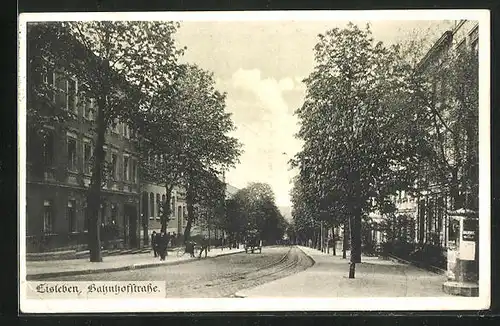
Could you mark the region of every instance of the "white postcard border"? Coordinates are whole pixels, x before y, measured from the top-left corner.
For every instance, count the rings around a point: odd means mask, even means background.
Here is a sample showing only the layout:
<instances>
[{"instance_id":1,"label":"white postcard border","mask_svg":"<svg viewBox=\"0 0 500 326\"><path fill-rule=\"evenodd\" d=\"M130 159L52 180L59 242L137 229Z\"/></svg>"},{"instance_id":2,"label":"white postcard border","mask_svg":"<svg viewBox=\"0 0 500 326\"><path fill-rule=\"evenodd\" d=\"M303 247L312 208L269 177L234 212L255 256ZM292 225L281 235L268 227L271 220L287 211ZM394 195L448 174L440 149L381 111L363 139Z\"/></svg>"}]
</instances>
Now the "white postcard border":
<instances>
[{"instance_id":1,"label":"white postcard border","mask_svg":"<svg viewBox=\"0 0 500 326\"><path fill-rule=\"evenodd\" d=\"M302 11L186 12L60 13L24 13L19 16L18 109L18 196L19 257L20 303L21 312L27 313L146 312L200 312L223 311L396 311L419 310L479 310L489 308L490 302L491 263L490 236L491 230L490 143L490 14L488 10L383 10L379 11ZM293 298L253 299L249 298L219 299L177 299L151 300L147 299L89 300L34 300L26 298L26 245L25 241L26 227L25 215L26 201L26 74L26 23L32 21L105 20L165 20L188 21L208 21L297 20L311 21L326 20L356 21L363 20L429 20L466 19L479 21L479 56L480 84L479 135L480 141L479 154L479 189L480 213L479 226L481 233L479 244L480 248L479 297L473 298L458 297L386 298Z\"/></svg>"}]
</instances>

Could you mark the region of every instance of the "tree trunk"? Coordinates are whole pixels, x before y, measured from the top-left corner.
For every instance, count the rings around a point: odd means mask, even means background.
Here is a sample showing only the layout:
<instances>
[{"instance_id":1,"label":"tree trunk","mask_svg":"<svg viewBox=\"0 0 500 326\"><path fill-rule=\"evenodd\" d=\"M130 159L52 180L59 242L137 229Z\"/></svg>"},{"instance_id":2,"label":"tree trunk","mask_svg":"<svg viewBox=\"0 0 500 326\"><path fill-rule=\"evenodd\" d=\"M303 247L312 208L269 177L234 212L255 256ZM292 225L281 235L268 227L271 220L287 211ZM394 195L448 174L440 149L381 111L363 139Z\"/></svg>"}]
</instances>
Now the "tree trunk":
<instances>
[{"instance_id":1,"label":"tree trunk","mask_svg":"<svg viewBox=\"0 0 500 326\"><path fill-rule=\"evenodd\" d=\"M173 185L165 185L166 193L165 197L165 201L166 202L162 203L163 210L161 218L161 232L166 232L169 220L170 220L171 215L172 211L171 206L171 201L172 195Z\"/></svg>"},{"instance_id":2,"label":"tree trunk","mask_svg":"<svg viewBox=\"0 0 500 326\"><path fill-rule=\"evenodd\" d=\"M347 231L348 227L348 223L346 222L344 222L343 231L343 246L342 251L343 249L342 258L345 259L346 259L346 252L348 244L348 233Z\"/></svg>"},{"instance_id":3,"label":"tree trunk","mask_svg":"<svg viewBox=\"0 0 500 326\"><path fill-rule=\"evenodd\" d=\"M349 267L349 279L351 279L355 278L355 267L356 263L351 261ZM352 255L351 256L352 258Z\"/></svg>"},{"instance_id":4,"label":"tree trunk","mask_svg":"<svg viewBox=\"0 0 500 326\"><path fill-rule=\"evenodd\" d=\"M450 195L452 199L452 209L455 210L461 208L462 204L460 199L460 195L458 183L458 172L456 168L452 170L452 178L450 182Z\"/></svg>"},{"instance_id":5,"label":"tree trunk","mask_svg":"<svg viewBox=\"0 0 500 326\"><path fill-rule=\"evenodd\" d=\"M186 242L190 239L190 235L192 224L194 220L194 201L192 189L191 184L189 183L186 190L186 199L188 218L184 233L184 242Z\"/></svg>"},{"instance_id":6,"label":"tree trunk","mask_svg":"<svg viewBox=\"0 0 500 326\"><path fill-rule=\"evenodd\" d=\"M332 227L332 238L333 252L333 256L336 256L336 240L335 231L335 227Z\"/></svg>"},{"instance_id":7,"label":"tree trunk","mask_svg":"<svg viewBox=\"0 0 500 326\"><path fill-rule=\"evenodd\" d=\"M103 109L105 105L105 100L101 99L98 103L97 126L97 136L94 151L94 164L92 172L90 188L88 194L88 202L89 224L88 243L90 254L90 262L102 262L102 258L100 232L100 222L99 213L101 201L101 194L103 166L105 159L105 155L103 147L105 142L106 123L104 118Z\"/></svg>"},{"instance_id":8,"label":"tree trunk","mask_svg":"<svg viewBox=\"0 0 500 326\"><path fill-rule=\"evenodd\" d=\"M477 135L470 125L470 124L474 123L474 118L471 114L469 109L469 113L467 117L468 123L466 123L466 171L465 176L466 182L466 186L465 188L467 192L465 207L469 209L476 210L478 209L478 169L477 154L476 149Z\"/></svg>"},{"instance_id":9,"label":"tree trunk","mask_svg":"<svg viewBox=\"0 0 500 326\"><path fill-rule=\"evenodd\" d=\"M350 238L351 242L350 261L350 265L349 278L355 278L355 264L361 262L361 218L360 195L360 178L359 171L355 170L352 174L353 197L350 201L351 210L350 223Z\"/></svg>"}]
</instances>

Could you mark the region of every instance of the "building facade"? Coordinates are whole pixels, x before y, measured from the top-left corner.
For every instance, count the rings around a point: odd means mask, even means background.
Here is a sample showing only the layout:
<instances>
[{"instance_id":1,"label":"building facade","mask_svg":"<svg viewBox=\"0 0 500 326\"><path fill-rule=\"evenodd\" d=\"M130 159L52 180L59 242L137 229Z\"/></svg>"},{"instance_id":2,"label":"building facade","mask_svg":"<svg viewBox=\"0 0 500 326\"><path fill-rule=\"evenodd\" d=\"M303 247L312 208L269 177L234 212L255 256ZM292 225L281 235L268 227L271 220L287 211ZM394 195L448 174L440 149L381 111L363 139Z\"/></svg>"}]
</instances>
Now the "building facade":
<instances>
[{"instance_id":1,"label":"building facade","mask_svg":"<svg viewBox=\"0 0 500 326\"><path fill-rule=\"evenodd\" d=\"M59 94L55 94L52 100L63 110L67 110L75 115L63 124L45 126L46 132L42 135L31 130L27 136L27 205L26 209L27 251L45 251L57 248L82 249L87 247L88 223L88 213L86 199L91 176L94 133L93 100L78 99L78 80L61 78L58 71L50 71L42 80L63 90ZM137 174L138 157L131 139L134 135L128 125L117 121L116 126L107 130L105 147L106 161L110 169L107 179L102 189L102 200L99 212L103 229L111 226L116 230L118 239L112 245L116 247L139 247L140 226L139 219L139 182Z\"/></svg>"},{"instance_id":2,"label":"building facade","mask_svg":"<svg viewBox=\"0 0 500 326\"><path fill-rule=\"evenodd\" d=\"M416 183L415 188L419 190L411 194L401 191L391 199L397 208L396 216L400 219L410 219L414 223L407 223L409 227L404 233L404 237L419 245L429 245L445 249L448 245L450 222L447 212L455 208L454 197L451 192L449 185L440 183L435 180L423 178ZM478 21L461 20L455 21L451 29L447 31L438 39L420 62L419 67L422 74L433 75L443 63L443 58L451 51L460 51L466 49L472 51L479 51L478 42ZM435 96L435 105L438 107L448 100L443 90L446 86L439 82L434 82L433 89ZM444 140L445 155L449 157L453 154L448 150L451 146L448 140ZM430 166L426 168L431 170L435 168ZM380 234L379 238L383 240L384 236ZM460 193L458 197L465 195Z\"/></svg>"},{"instance_id":3,"label":"building facade","mask_svg":"<svg viewBox=\"0 0 500 326\"><path fill-rule=\"evenodd\" d=\"M143 183L141 187L141 197L140 201L142 222L143 228L141 231L141 237L146 244L151 238L151 233L154 231L158 233L161 229L161 222L162 206L166 199L166 191L165 187L152 183ZM174 187L171 197L171 216L167 228L167 232L177 235L182 235L187 222L187 208L185 195L185 191L180 187Z\"/></svg>"},{"instance_id":4,"label":"building facade","mask_svg":"<svg viewBox=\"0 0 500 326\"><path fill-rule=\"evenodd\" d=\"M378 244L388 241L387 233L381 225L391 223L397 226L396 236L399 240L403 239L408 242L420 245L429 245L444 249L448 246L450 222L447 212L458 207L451 192L448 184L441 184L431 178L422 178L416 182L414 191L410 193L399 191L391 199L397 209L393 217L395 221L391 222L389 216L382 216L377 212L370 213L370 217L376 227L372 231L372 237ZM460 51L466 49L470 51L479 51L478 43L479 27L477 21L460 20L453 23L449 30L445 31L442 35L432 46L419 63L420 73L432 77L443 63L445 56L452 51ZM447 99L443 90L446 86L441 82L434 81L433 90L435 97L434 105L438 107ZM447 157L451 156L449 140L445 139L443 146ZM433 175L432 171L435 167L428 165L426 175ZM460 193L458 197L465 195Z\"/></svg>"},{"instance_id":5,"label":"building facade","mask_svg":"<svg viewBox=\"0 0 500 326\"><path fill-rule=\"evenodd\" d=\"M411 200L416 201L417 212L416 215L416 237L415 241L420 244L429 244L443 248L447 248L450 222L447 211L458 208L455 206L461 206L462 197L466 196L465 192L460 192L454 195L449 186L437 183L432 180L421 180L425 187L420 186L421 192ZM421 63L423 69L423 73L434 73L434 69L438 66L442 64L442 58L450 51L460 51L464 50L473 51L479 51L478 43L479 29L479 25L477 21L460 20L456 21L452 29L445 32L439 40L434 45L423 59ZM447 99L445 89L447 85L436 82L434 86L435 98L435 106L440 107ZM450 139L444 139L444 155L451 161L453 161Z\"/></svg>"}]
</instances>

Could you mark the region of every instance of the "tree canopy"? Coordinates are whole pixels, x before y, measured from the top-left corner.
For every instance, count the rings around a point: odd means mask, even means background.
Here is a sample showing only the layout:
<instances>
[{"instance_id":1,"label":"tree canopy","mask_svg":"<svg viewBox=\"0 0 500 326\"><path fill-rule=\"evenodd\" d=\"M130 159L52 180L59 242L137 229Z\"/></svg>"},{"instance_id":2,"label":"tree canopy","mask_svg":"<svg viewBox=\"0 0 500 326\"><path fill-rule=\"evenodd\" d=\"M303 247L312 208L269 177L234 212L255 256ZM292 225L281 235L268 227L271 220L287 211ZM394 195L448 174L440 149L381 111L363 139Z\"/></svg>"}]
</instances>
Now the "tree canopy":
<instances>
[{"instance_id":1,"label":"tree canopy","mask_svg":"<svg viewBox=\"0 0 500 326\"><path fill-rule=\"evenodd\" d=\"M36 73L46 73L47 77L41 76L35 86L30 87L30 94L34 95L30 103L29 113L31 125L37 125L37 117L65 117L46 103L53 101L57 103L57 95L52 98L51 91L56 89L62 98L75 99L67 103L66 110L73 113L80 109L92 111L95 132L92 175L88 197L89 217L89 244L92 261L101 261L98 213L105 168L105 158L104 147L107 129L116 124L118 119L124 122L130 122L131 117L159 88L169 83L178 57L182 51L175 48L172 36L177 28L177 24L169 22L138 21L79 21L77 22L58 22L36 23L29 28L28 34L30 53L29 71ZM50 76L62 76L60 83ZM64 84L70 80L77 80L76 84ZM95 106L88 105L89 100L95 101ZM51 119L56 122L61 119ZM44 124L43 119L39 124Z\"/></svg>"}]
</instances>

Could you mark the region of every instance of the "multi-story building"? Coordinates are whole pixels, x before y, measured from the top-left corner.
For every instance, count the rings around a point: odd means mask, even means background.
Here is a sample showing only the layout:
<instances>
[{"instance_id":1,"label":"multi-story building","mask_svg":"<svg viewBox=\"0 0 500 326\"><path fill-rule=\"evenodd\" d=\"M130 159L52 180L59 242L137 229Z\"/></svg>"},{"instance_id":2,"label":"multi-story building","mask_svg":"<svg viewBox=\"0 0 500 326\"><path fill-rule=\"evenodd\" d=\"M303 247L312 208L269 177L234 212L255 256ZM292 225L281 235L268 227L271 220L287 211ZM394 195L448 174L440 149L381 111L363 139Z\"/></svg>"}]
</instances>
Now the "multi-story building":
<instances>
[{"instance_id":1,"label":"multi-story building","mask_svg":"<svg viewBox=\"0 0 500 326\"><path fill-rule=\"evenodd\" d=\"M54 103L63 110L70 110L75 116L62 124L44 126L47 132L41 137L35 132L29 132L27 144L27 205L26 209L27 243L27 251L41 251L56 248L83 248L87 246L88 223L86 197L90 183L94 134L91 129L94 125L93 109L94 101L78 98L78 80L62 78L58 71L52 71L43 77L43 82L53 85L63 90L53 96ZM117 122L116 126L107 131L105 144L106 160L112 169L102 190L102 201L100 209L100 219L103 225L115 225L119 231L119 240L115 244L119 246L135 247L139 245L139 182L137 174L138 158L131 139L132 135L131 129L125 124Z\"/></svg>"},{"instance_id":2,"label":"multi-story building","mask_svg":"<svg viewBox=\"0 0 500 326\"><path fill-rule=\"evenodd\" d=\"M456 207L453 197L447 184L442 184L437 180L423 177L414 185L418 192L410 194L401 191L391 199L397 207L396 217L402 219L413 220L413 223L407 223L409 229L403 230L405 238L421 245L426 244L433 245L444 249L448 242L449 219L447 215L447 211ZM447 31L437 40L419 63L420 73L430 76L437 73L438 68L443 64L443 58L452 50L468 49L474 51L478 51L478 21L461 20L455 22L451 29ZM435 105L439 106L447 100L442 90L446 86L437 79L432 88L436 96ZM384 233L378 231L377 238L384 241ZM374 219L380 221L380 216L373 214ZM442 147L447 148L449 144L445 143ZM445 155L451 155L449 151L445 151ZM430 171L436 167L427 167Z\"/></svg>"},{"instance_id":3,"label":"multi-story building","mask_svg":"<svg viewBox=\"0 0 500 326\"><path fill-rule=\"evenodd\" d=\"M448 240L448 234L449 220L446 212L451 209L464 208L454 206L461 205L457 202L463 202L460 198L466 195L464 191L457 192L456 194L452 194L449 185L441 184L435 180L420 180L419 185L421 190L416 198L408 199L415 201L417 205L416 224L416 242L422 244L426 243L442 247L446 247ZM451 30L445 32L437 42L432 47L421 61L420 66L422 74L434 74L443 62L442 58L451 50L460 51L468 49L470 51L479 51L478 43L479 27L477 21L460 20L456 22ZM434 91L436 95L435 105L439 107L446 101L449 101L443 89L447 86L443 83L437 81L434 85ZM446 156L453 162L450 140L444 138L443 143Z\"/></svg>"},{"instance_id":4,"label":"multi-story building","mask_svg":"<svg viewBox=\"0 0 500 326\"><path fill-rule=\"evenodd\" d=\"M399 238L422 245L427 244L443 248L447 247L448 239L449 219L447 214L448 210L456 208L453 197L450 192L449 186L431 178L422 177L415 185L415 192L409 193L400 191L390 199L396 205L396 212L394 216L397 220L397 226L405 225L404 229L397 229ZM445 31L441 37L435 42L420 62L418 68L420 73L432 77L443 63L445 56L452 50L460 50L467 49L473 51L478 51L478 21L461 20L455 21L449 30ZM440 106L446 100L445 93L441 90L446 86L436 78L433 87L435 95L435 105ZM372 236L378 243L387 241L387 234L381 229L375 228L372 232ZM374 212L369 215L376 225L380 225L385 220L378 212ZM443 147L448 148L449 144L445 143ZM430 171L436 167L427 167ZM446 155L452 154L446 151ZM402 223L404 219L408 223ZM464 196L463 192L459 196Z\"/></svg>"},{"instance_id":5,"label":"multi-story building","mask_svg":"<svg viewBox=\"0 0 500 326\"><path fill-rule=\"evenodd\" d=\"M161 229L161 213L163 204L166 199L166 188L152 182L143 181L141 187L141 215L143 226L141 233L141 237L144 243L149 243L152 231L159 232ZM174 236L182 236L187 223L187 213L186 192L181 186L175 186L172 192L171 199L171 215L167 227L167 232ZM191 235L204 234L208 234L206 227L195 221L192 225ZM226 199L232 198L238 189L226 183ZM219 230L214 230L213 235L220 233ZM147 239L145 236L147 233Z\"/></svg>"},{"instance_id":6,"label":"multi-story building","mask_svg":"<svg viewBox=\"0 0 500 326\"><path fill-rule=\"evenodd\" d=\"M147 243L150 236L153 231L158 232L161 230L161 222L162 206L166 199L166 191L165 187L149 182L142 184L141 207L141 215L144 228L141 232L141 238ZM182 234L187 221L187 209L184 189L175 186L171 196L171 217L167 226L167 232L177 235L181 235ZM144 237L145 231L148 236L147 238Z\"/></svg>"}]
</instances>

